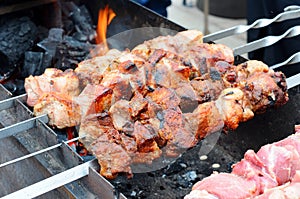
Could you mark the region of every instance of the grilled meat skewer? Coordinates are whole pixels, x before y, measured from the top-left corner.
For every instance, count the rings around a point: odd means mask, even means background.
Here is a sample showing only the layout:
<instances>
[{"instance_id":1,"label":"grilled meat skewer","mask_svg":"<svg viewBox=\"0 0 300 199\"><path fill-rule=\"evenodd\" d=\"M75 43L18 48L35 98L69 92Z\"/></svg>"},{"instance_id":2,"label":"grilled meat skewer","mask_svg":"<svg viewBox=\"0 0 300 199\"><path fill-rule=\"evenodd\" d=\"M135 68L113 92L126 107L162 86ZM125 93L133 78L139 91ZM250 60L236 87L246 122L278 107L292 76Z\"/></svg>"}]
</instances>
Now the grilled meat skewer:
<instances>
[{"instance_id":1,"label":"grilled meat skewer","mask_svg":"<svg viewBox=\"0 0 300 199\"><path fill-rule=\"evenodd\" d=\"M198 141L210 134L221 130L236 129L239 123L251 119L256 112L263 112L270 107L275 107L285 104L288 99L285 77L281 72L274 72L261 62L255 61L249 61L237 66L233 65L233 54L231 49L221 44L202 44L200 32L186 31L172 37L159 37L141 44L131 51L122 52L111 50L108 56L94 58L80 63L74 73L78 75L79 83L78 89L83 91L78 95L70 95L65 92L66 98L71 99L68 108L76 108L80 116L72 119L65 115L66 121L65 126L53 124L61 128L74 125L74 120L81 124L79 133L86 148L96 156L101 166L101 174L108 178L114 178L120 173L126 173L129 177L132 176L132 165L142 163L151 164L161 157L176 157L187 149L196 145ZM34 105L36 115L47 113L58 113L55 109L59 107L59 99L52 95L46 95ZM37 85L30 85L31 81L26 80L27 88L31 88ZM182 40L182 35L188 35L188 39ZM94 69L93 80L89 77ZM160 49L161 44L167 49ZM51 97L47 103L47 96ZM53 103L57 105L48 106Z\"/></svg>"}]
</instances>

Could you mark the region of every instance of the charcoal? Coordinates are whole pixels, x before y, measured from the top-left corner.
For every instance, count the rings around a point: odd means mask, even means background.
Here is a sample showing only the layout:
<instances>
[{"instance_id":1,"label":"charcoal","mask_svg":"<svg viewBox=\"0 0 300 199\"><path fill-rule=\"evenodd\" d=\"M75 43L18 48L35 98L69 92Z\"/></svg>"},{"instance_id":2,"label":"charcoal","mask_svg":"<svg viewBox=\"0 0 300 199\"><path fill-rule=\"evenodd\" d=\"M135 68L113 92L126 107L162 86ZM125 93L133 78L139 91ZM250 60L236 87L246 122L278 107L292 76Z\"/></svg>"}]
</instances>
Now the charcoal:
<instances>
[{"instance_id":1,"label":"charcoal","mask_svg":"<svg viewBox=\"0 0 300 199\"><path fill-rule=\"evenodd\" d=\"M0 26L0 63L1 65L0 72L2 76L6 74L6 76L13 71L14 71L18 63L22 60L24 53L32 47L36 38L36 34L37 28L35 24L27 17L22 17L20 18L14 18L7 21Z\"/></svg>"},{"instance_id":2,"label":"charcoal","mask_svg":"<svg viewBox=\"0 0 300 199\"><path fill-rule=\"evenodd\" d=\"M25 56L24 63L23 67L21 71L21 76L24 78L28 77L30 75L40 75L44 72L45 68L43 64L43 61L44 53L40 52L36 52L29 51L25 52Z\"/></svg>"},{"instance_id":3,"label":"charcoal","mask_svg":"<svg viewBox=\"0 0 300 199\"><path fill-rule=\"evenodd\" d=\"M3 83L3 86L14 95L19 95L25 93L25 90L23 84L24 86L24 80L16 79L12 80L10 80Z\"/></svg>"},{"instance_id":4,"label":"charcoal","mask_svg":"<svg viewBox=\"0 0 300 199\"><path fill-rule=\"evenodd\" d=\"M56 53L56 48L58 44L62 42L63 33L63 29L57 28L53 28L49 30L49 33L47 38L37 44L40 47L50 54L53 57Z\"/></svg>"},{"instance_id":5,"label":"charcoal","mask_svg":"<svg viewBox=\"0 0 300 199\"><path fill-rule=\"evenodd\" d=\"M87 42L88 40L88 36L87 36L84 34L79 32L75 32L72 36L77 40L81 42Z\"/></svg>"},{"instance_id":6,"label":"charcoal","mask_svg":"<svg viewBox=\"0 0 300 199\"><path fill-rule=\"evenodd\" d=\"M86 7L83 5L80 7L79 7L75 4L72 2L66 2L62 4L63 6L63 10L64 14L70 18L72 20L75 27L75 30L80 33L87 36L89 41L93 41L95 39L96 35L95 27L93 27L93 25L91 17Z\"/></svg>"},{"instance_id":7,"label":"charcoal","mask_svg":"<svg viewBox=\"0 0 300 199\"><path fill-rule=\"evenodd\" d=\"M63 34L63 29L57 28L53 28L49 30L48 37L43 40L37 44L37 45L45 51L45 53L43 61L43 65L45 68L50 67L52 67L53 59L56 54L56 50L58 45L62 42Z\"/></svg>"},{"instance_id":8,"label":"charcoal","mask_svg":"<svg viewBox=\"0 0 300 199\"><path fill-rule=\"evenodd\" d=\"M79 41L73 37L67 36L65 36L62 41L58 46L57 44L56 56L55 54L54 64L56 68L64 69L77 67L77 64L83 60L87 57L90 51L95 46L87 42L83 42Z\"/></svg>"}]
</instances>

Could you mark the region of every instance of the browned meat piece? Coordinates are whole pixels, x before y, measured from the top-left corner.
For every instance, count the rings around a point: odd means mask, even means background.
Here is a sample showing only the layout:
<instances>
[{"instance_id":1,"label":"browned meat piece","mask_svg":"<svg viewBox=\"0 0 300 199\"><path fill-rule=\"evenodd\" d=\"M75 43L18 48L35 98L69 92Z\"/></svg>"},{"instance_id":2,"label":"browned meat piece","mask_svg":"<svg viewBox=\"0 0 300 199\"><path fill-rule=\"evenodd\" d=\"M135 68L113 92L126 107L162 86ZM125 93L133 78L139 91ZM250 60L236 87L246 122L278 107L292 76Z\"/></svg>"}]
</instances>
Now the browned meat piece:
<instances>
[{"instance_id":1,"label":"browned meat piece","mask_svg":"<svg viewBox=\"0 0 300 199\"><path fill-rule=\"evenodd\" d=\"M224 123L223 116L219 111L214 101L210 102L208 102L201 104L191 113L186 113L184 114L185 122L185 128L189 131L193 133L195 137L201 139L212 133L214 133L222 130L224 126Z\"/></svg>"},{"instance_id":2,"label":"browned meat piece","mask_svg":"<svg viewBox=\"0 0 300 199\"><path fill-rule=\"evenodd\" d=\"M143 147L142 144L138 150L137 142L135 140L138 138L128 136L122 133L121 135L122 143L121 142L122 147L126 150L132 159L132 164L147 164L151 164L153 160L154 160L160 157L162 153L162 152L158 146L157 146L156 142L152 141L148 142L144 142L145 144ZM131 164L131 169L132 167L132 165Z\"/></svg>"},{"instance_id":3,"label":"browned meat piece","mask_svg":"<svg viewBox=\"0 0 300 199\"><path fill-rule=\"evenodd\" d=\"M123 74L121 73L117 70L114 70L106 73L105 74L101 82L101 86L102 85L113 90L113 93L112 104L117 101L122 99L126 100L130 100L133 94L135 88L133 87L135 86L133 82L132 84L131 78L132 76L127 74Z\"/></svg>"},{"instance_id":4,"label":"browned meat piece","mask_svg":"<svg viewBox=\"0 0 300 199\"><path fill-rule=\"evenodd\" d=\"M252 112L252 107L250 104L249 100L240 89L236 88L226 88L228 89L224 89L219 97L215 102L218 109L223 118L225 128L231 129L235 129L237 128L239 123L251 119L254 115L253 110Z\"/></svg>"},{"instance_id":5,"label":"browned meat piece","mask_svg":"<svg viewBox=\"0 0 300 199\"><path fill-rule=\"evenodd\" d=\"M34 106L42 95L45 93L51 92L55 92L63 94L69 96L76 96L80 93L79 84L79 80L76 74L71 69L69 70L64 71L64 72L58 69L54 68L47 68L43 74L39 76L29 76L29 77L25 79L25 85L24 85L27 95L27 104L30 106Z\"/></svg>"},{"instance_id":6,"label":"browned meat piece","mask_svg":"<svg viewBox=\"0 0 300 199\"><path fill-rule=\"evenodd\" d=\"M231 66L231 69L225 72L223 80L226 87L236 87L242 89L246 97L249 101L251 105L251 109L255 112L264 112L268 107L273 106L278 106L286 103L288 99L287 87L284 74L280 72L274 72L273 70L269 70L268 66L263 63L255 60L251 60L237 66Z\"/></svg>"},{"instance_id":7,"label":"browned meat piece","mask_svg":"<svg viewBox=\"0 0 300 199\"><path fill-rule=\"evenodd\" d=\"M132 117L131 117L129 101L125 100L120 100L111 106L111 107L109 111L110 116L111 116L114 127L116 130L128 132L132 132L134 128L133 129L134 122Z\"/></svg>"},{"instance_id":8,"label":"browned meat piece","mask_svg":"<svg viewBox=\"0 0 300 199\"><path fill-rule=\"evenodd\" d=\"M204 44L199 44L191 48L183 53L182 56L183 57L194 66L197 67L201 74L203 74L207 73L209 68L215 66L216 62L220 61L224 61L230 63L228 64L233 64L234 60L232 49L224 45L220 44L212 44L202 43Z\"/></svg>"},{"instance_id":9,"label":"browned meat piece","mask_svg":"<svg viewBox=\"0 0 300 199\"><path fill-rule=\"evenodd\" d=\"M134 124L134 129L131 135L135 140L137 144L138 150L139 152L143 152L145 153L154 151L159 149L155 141L155 140L158 136L157 132L150 128L149 129L138 121L137 120Z\"/></svg>"},{"instance_id":10,"label":"browned meat piece","mask_svg":"<svg viewBox=\"0 0 300 199\"><path fill-rule=\"evenodd\" d=\"M147 58L149 55L151 49L163 49L168 52L180 54L188 50L193 46L202 43L203 34L200 31L196 30L189 30L187 31L183 31L178 33L174 36L161 36L144 42L144 43L137 46L132 50L133 53L145 58Z\"/></svg>"},{"instance_id":11,"label":"browned meat piece","mask_svg":"<svg viewBox=\"0 0 300 199\"><path fill-rule=\"evenodd\" d=\"M134 117L138 116L141 112L142 111L145 109L148 103L146 99L138 92L135 92L134 96L132 98L129 103L130 107L131 107L130 112L132 117Z\"/></svg>"},{"instance_id":12,"label":"browned meat piece","mask_svg":"<svg viewBox=\"0 0 300 199\"><path fill-rule=\"evenodd\" d=\"M166 109L170 109L177 108L180 102L180 98L176 95L175 91L172 89L161 87L163 88L158 88L148 94L147 97L157 104L161 106L164 110Z\"/></svg>"},{"instance_id":13,"label":"browned meat piece","mask_svg":"<svg viewBox=\"0 0 300 199\"><path fill-rule=\"evenodd\" d=\"M136 55L128 50L123 52L122 53L119 57L114 60L117 64L118 63L117 67L120 72L123 73L134 73L136 69L136 68L140 68L145 64L146 60L142 58L141 57Z\"/></svg>"},{"instance_id":14,"label":"browned meat piece","mask_svg":"<svg viewBox=\"0 0 300 199\"><path fill-rule=\"evenodd\" d=\"M91 114L100 113L104 111L108 111L110 109L112 101L112 96L113 92L111 89L104 87L100 85L94 85L88 84L82 92L81 92L79 96L75 97L74 96L74 101L78 104L80 105L82 118L83 120L87 115Z\"/></svg>"},{"instance_id":15,"label":"browned meat piece","mask_svg":"<svg viewBox=\"0 0 300 199\"><path fill-rule=\"evenodd\" d=\"M194 90L197 95L197 97L199 101L199 103L207 102L208 101L216 100L219 96L222 90L225 88L222 82L220 81L212 81L211 79L207 78L196 78L192 80L191 81L190 83Z\"/></svg>"},{"instance_id":16,"label":"browned meat piece","mask_svg":"<svg viewBox=\"0 0 300 199\"><path fill-rule=\"evenodd\" d=\"M93 114L86 117L85 116L84 121L82 121L80 126L79 133L79 137L81 137L81 140L80 140L89 151L92 151L91 146L91 145L94 141L108 130L113 128L111 118L107 115L99 115Z\"/></svg>"},{"instance_id":17,"label":"browned meat piece","mask_svg":"<svg viewBox=\"0 0 300 199\"><path fill-rule=\"evenodd\" d=\"M120 81L114 86L112 90L113 90L113 102L115 102L119 100L130 100L133 94L133 89L130 83L130 80L126 78L122 78L124 79L120 79Z\"/></svg>"},{"instance_id":18,"label":"browned meat piece","mask_svg":"<svg viewBox=\"0 0 300 199\"><path fill-rule=\"evenodd\" d=\"M113 49L109 51L108 51L106 55L105 56L101 56L86 60L79 63L77 68L75 70L76 73L79 77L83 86L85 86L88 84L98 84L102 81L103 73L107 70L111 70L111 68L115 68L116 67L113 62L115 59L121 55L121 52L117 50Z\"/></svg>"},{"instance_id":19,"label":"browned meat piece","mask_svg":"<svg viewBox=\"0 0 300 199\"><path fill-rule=\"evenodd\" d=\"M159 62L155 65L154 74L153 72L155 84L159 86L170 88L177 88L180 83L184 82L188 82L190 77L190 68L187 66L182 65L181 63L175 62L166 58L164 58Z\"/></svg>"},{"instance_id":20,"label":"browned meat piece","mask_svg":"<svg viewBox=\"0 0 300 199\"><path fill-rule=\"evenodd\" d=\"M255 61L250 61L237 66L233 65L233 53L231 49L221 44L202 44L202 33L193 30L179 33L174 36L159 37L138 46L131 51L120 52L116 50L111 50L104 56L95 58L82 62L75 71L81 82L85 88L79 96L72 99L71 96L78 95L62 90L57 89L47 97L43 97L42 102L35 109L52 114L50 124L61 126L71 125L69 121L77 121L77 114L70 118L65 115L73 99L81 107L75 108L78 113L82 112L81 124L79 135L86 137L81 140L89 150L97 157L101 167L101 174L113 179L118 173L126 173L132 177L131 166L142 163L149 164L161 156L164 158L168 156L177 157L182 151L194 146L201 139L212 133L223 130L236 129L239 123L254 117L254 112L260 112L271 106L278 106L286 103L288 99L285 77L282 73L271 70L261 62ZM56 96L58 92L63 92L69 104L65 105L61 98ZM30 91L35 90L40 92L38 82L34 82ZM72 75L66 77L64 81L72 81ZM79 85L78 77L76 81L70 83L70 85ZM49 87L50 83L44 78L43 84ZM34 93L32 95L36 101L40 96ZM62 113L54 110L61 108L66 111ZM54 112L61 115L53 117ZM114 159L124 157L124 160ZM61 83L64 87L69 84ZM57 121L58 117L63 121Z\"/></svg>"},{"instance_id":21,"label":"browned meat piece","mask_svg":"<svg viewBox=\"0 0 300 199\"><path fill-rule=\"evenodd\" d=\"M110 130L98 137L96 141L91 146L93 153L96 157L101 167L100 168L100 174L110 179L112 179L116 177L119 173L126 173L128 177L132 176L132 173L130 165L131 165L131 158L124 148L118 143L120 140L113 138L116 137L114 136L119 134L118 131L114 130Z\"/></svg>"},{"instance_id":22,"label":"browned meat piece","mask_svg":"<svg viewBox=\"0 0 300 199\"><path fill-rule=\"evenodd\" d=\"M38 115L47 114L49 118L49 125L56 126L54 127L60 128L71 127L79 125L81 117L80 106L72 101L72 100L69 96L57 93L45 93L45 94L41 96L37 102L34 107L34 114L38 116Z\"/></svg>"},{"instance_id":23,"label":"browned meat piece","mask_svg":"<svg viewBox=\"0 0 300 199\"><path fill-rule=\"evenodd\" d=\"M182 151L192 147L196 145L198 140L195 135L194 132L190 131L184 127L184 119L182 113L174 110L169 109L162 111L163 118L161 122L161 127L159 131L160 139L161 139L165 140L166 146L164 150L167 156L174 157L178 157Z\"/></svg>"},{"instance_id":24,"label":"browned meat piece","mask_svg":"<svg viewBox=\"0 0 300 199\"><path fill-rule=\"evenodd\" d=\"M130 100L120 100L115 102L112 106L109 112L115 129L121 132L122 141L117 141L131 158L132 164L137 163L150 163L162 154L171 157L177 157L182 151L194 146L198 140L203 138L212 133L224 130L237 128L240 122L248 120L254 116L253 106L257 104L249 99L245 89L245 82L251 79L251 73L245 75L247 70L243 67L239 67L228 64L226 70L220 70L219 66L209 68L209 72L202 76L191 80L187 80L179 83L176 89L157 86L152 90L147 90L142 93L136 92ZM267 71L259 69L262 66L259 65L255 66L251 66L250 70L257 75L267 79L267 81L261 81L261 89L256 92L261 92L258 96L263 98L265 90L272 88L276 89L281 92L281 96L285 96L284 88L281 90L279 86L275 87L278 76L273 75L272 71ZM112 87L121 81L117 77L127 79L129 74L121 74L114 71L107 79L108 85ZM200 103L195 105L186 113L182 113L181 105L185 97ZM237 74L229 81L225 80L220 82L224 77L229 78L232 73ZM211 73L219 73L221 80L216 77L213 81ZM288 98L283 98L280 102L285 103ZM155 67L166 58L162 58ZM197 101L201 96L203 101ZM212 72L214 68L219 70ZM270 88L268 85L274 85ZM226 84L229 88L225 88Z\"/></svg>"},{"instance_id":25,"label":"browned meat piece","mask_svg":"<svg viewBox=\"0 0 300 199\"><path fill-rule=\"evenodd\" d=\"M175 90L176 93L179 98L180 96L180 101L179 106L181 110L183 113L192 112L195 110L199 103L199 99L196 92L195 91L190 83L182 83L178 85L178 86Z\"/></svg>"}]
</instances>

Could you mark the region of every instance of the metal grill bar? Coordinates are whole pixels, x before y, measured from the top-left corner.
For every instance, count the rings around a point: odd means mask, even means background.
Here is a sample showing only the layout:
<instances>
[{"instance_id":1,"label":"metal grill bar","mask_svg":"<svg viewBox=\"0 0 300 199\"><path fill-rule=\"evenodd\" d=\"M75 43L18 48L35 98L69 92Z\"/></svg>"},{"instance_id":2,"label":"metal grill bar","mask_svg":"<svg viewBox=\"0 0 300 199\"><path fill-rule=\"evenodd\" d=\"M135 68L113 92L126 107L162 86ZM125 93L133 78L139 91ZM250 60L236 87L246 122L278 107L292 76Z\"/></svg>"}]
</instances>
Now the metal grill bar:
<instances>
[{"instance_id":1,"label":"metal grill bar","mask_svg":"<svg viewBox=\"0 0 300 199\"><path fill-rule=\"evenodd\" d=\"M0 102L0 111L3 110L8 109L14 106L15 99L16 100L24 99L27 95L28 94L22 94L24 95L15 96L17 97L12 97L8 99L1 101Z\"/></svg>"},{"instance_id":2,"label":"metal grill bar","mask_svg":"<svg viewBox=\"0 0 300 199\"><path fill-rule=\"evenodd\" d=\"M47 115L43 115L39 116L32 118L29 119L12 125L4 128L0 129L0 139L14 135L23 131L25 131L35 127L37 123L38 120L42 121L46 123L49 121L47 120L49 120Z\"/></svg>"},{"instance_id":3,"label":"metal grill bar","mask_svg":"<svg viewBox=\"0 0 300 199\"><path fill-rule=\"evenodd\" d=\"M69 140L46 148L33 153L31 153L27 155L23 156L19 158L14 159L10 161L6 162L2 164L0 164L0 168L17 162L23 160L40 154L51 150L59 147L63 144L67 144L78 140L82 138L80 137L76 137L78 138L74 138Z\"/></svg>"},{"instance_id":4,"label":"metal grill bar","mask_svg":"<svg viewBox=\"0 0 300 199\"><path fill-rule=\"evenodd\" d=\"M22 198L24 199L29 198L33 198L48 192L54 189L79 179L89 174L89 167L93 166L94 163L95 165L95 161L90 161L77 166L63 172L36 183L32 185L26 187L8 195L4 196L3 199L9 199Z\"/></svg>"}]
</instances>

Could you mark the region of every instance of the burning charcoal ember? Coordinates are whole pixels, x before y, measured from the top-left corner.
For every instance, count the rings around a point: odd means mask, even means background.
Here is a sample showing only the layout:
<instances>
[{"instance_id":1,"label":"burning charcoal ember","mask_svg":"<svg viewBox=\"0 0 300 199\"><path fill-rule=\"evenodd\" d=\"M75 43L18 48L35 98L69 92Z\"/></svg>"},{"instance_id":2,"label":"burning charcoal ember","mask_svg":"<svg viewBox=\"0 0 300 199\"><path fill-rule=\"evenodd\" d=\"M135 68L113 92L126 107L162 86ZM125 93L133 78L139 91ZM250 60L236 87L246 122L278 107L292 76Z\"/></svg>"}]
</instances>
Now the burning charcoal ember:
<instances>
[{"instance_id":1,"label":"burning charcoal ember","mask_svg":"<svg viewBox=\"0 0 300 199\"><path fill-rule=\"evenodd\" d=\"M59 43L61 43L63 39L63 36L64 30L60 28L51 28L49 31L48 37L43 41L42 41L37 45L44 49L50 51L53 56L55 53L56 44Z\"/></svg>"},{"instance_id":2,"label":"burning charcoal ember","mask_svg":"<svg viewBox=\"0 0 300 199\"><path fill-rule=\"evenodd\" d=\"M16 83L13 81L8 81L4 83L3 86L9 91L13 94L15 94L16 93L18 88ZM24 84L24 82L21 83ZM22 88L21 86L20 88Z\"/></svg>"},{"instance_id":3,"label":"burning charcoal ember","mask_svg":"<svg viewBox=\"0 0 300 199\"><path fill-rule=\"evenodd\" d=\"M6 79L6 76L10 76L10 73L15 70L16 66L18 65L21 58L23 58L25 52L31 48L34 44L36 37L37 28L35 24L27 17L23 17L21 18L16 18L10 19L3 23L0 27L0 61L1 67L0 72L2 77Z\"/></svg>"}]
</instances>

